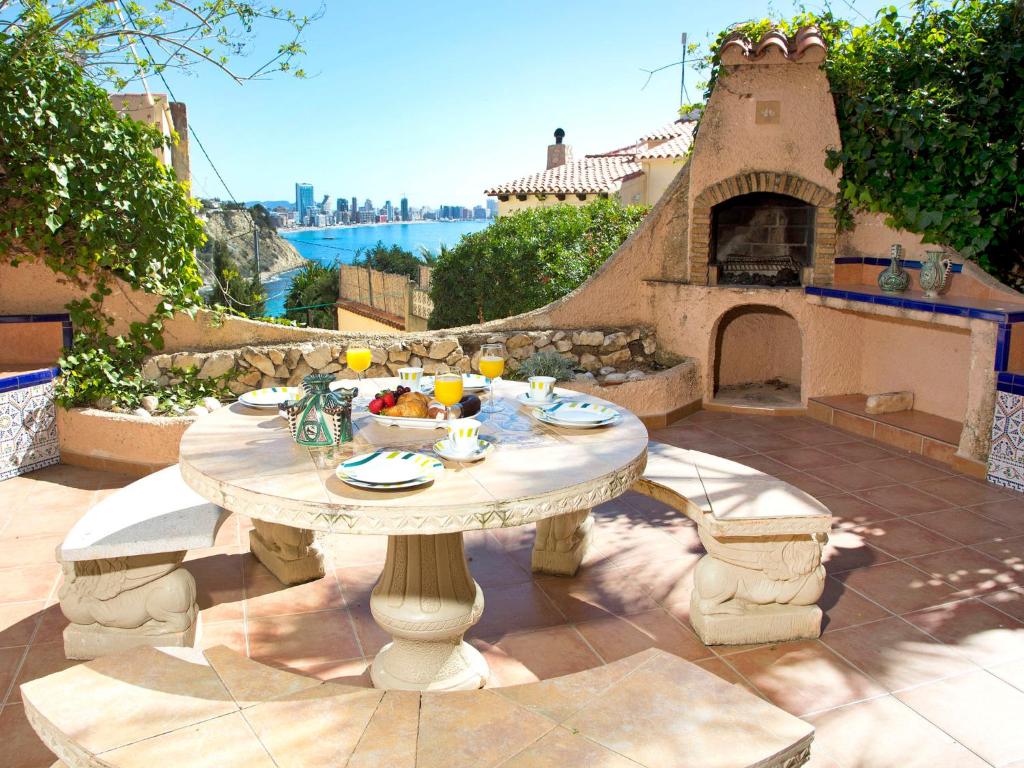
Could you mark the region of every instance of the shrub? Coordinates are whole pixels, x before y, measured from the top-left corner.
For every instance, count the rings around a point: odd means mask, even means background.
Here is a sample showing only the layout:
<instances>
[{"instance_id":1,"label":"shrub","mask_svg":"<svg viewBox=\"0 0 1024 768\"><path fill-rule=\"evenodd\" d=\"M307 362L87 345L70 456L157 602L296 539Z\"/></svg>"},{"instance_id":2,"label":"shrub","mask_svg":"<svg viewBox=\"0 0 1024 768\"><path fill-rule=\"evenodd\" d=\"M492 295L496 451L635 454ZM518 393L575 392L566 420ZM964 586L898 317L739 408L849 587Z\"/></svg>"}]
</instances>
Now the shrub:
<instances>
[{"instance_id":1,"label":"shrub","mask_svg":"<svg viewBox=\"0 0 1024 768\"><path fill-rule=\"evenodd\" d=\"M339 296L339 269L337 263L327 265L310 261L305 264L294 277L285 300L285 311L291 320L305 320L308 315L310 327L333 329L336 323L336 311L333 305L337 303ZM309 310L298 310L289 313L289 308L314 306L328 304L333 306Z\"/></svg>"},{"instance_id":2,"label":"shrub","mask_svg":"<svg viewBox=\"0 0 1024 768\"><path fill-rule=\"evenodd\" d=\"M536 353L522 362L521 366L509 377L515 380L525 381L532 376L550 376L559 381L566 381L574 379L574 368L572 362L556 352L545 351Z\"/></svg>"},{"instance_id":3,"label":"shrub","mask_svg":"<svg viewBox=\"0 0 1024 768\"><path fill-rule=\"evenodd\" d=\"M511 316L540 307L569 293L590 276L639 225L647 211L645 206L622 207L614 200L600 199L583 206L565 204L524 210L500 218L484 230L464 236L455 247L440 254L432 274L431 297L435 306L429 322L429 328L445 328Z\"/></svg>"},{"instance_id":4,"label":"shrub","mask_svg":"<svg viewBox=\"0 0 1024 768\"><path fill-rule=\"evenodd\" d=\"M403 249L395 243L388 247L380 239L374 246L358 256L354 262L378 271L394 274L404 275L414 281L418 281L420 268L424 263L412 253Z\"/></svg>"}]
</instances>

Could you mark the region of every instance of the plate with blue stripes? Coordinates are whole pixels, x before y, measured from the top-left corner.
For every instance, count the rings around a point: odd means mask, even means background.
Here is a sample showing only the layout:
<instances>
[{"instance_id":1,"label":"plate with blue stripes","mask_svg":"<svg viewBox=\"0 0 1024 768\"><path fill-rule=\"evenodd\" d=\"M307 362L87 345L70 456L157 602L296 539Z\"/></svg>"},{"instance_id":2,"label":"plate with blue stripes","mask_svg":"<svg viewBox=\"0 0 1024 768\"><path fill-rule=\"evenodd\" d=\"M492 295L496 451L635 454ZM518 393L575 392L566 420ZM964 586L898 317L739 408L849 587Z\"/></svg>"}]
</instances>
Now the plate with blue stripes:
<instances>
[{"instance_id":1,"label":"plate with blue stripes","mask_svg":"<svg viewBox=\"0 0 1024 768\"><path fill-rule=\"evenodd\" d=\"M444 465L437 458L416 452L384 449L355 456L339 465L335 473L342 481L358 487L380 489L391 489L418 485L433 481L443 473Z\"/></svg>"}]
</instances>

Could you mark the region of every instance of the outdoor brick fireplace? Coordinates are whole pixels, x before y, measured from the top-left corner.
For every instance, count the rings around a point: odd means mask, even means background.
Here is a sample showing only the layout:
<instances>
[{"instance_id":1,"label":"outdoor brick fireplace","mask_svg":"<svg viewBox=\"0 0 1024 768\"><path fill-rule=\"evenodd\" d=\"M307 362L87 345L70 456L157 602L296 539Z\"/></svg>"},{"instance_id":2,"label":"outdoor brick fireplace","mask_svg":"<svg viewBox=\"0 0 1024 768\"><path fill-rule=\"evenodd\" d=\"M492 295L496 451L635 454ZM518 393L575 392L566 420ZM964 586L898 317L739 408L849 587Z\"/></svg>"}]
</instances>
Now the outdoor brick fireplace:
<instances>
[{"instance_id":1,"label":"outdoor brick fireplace","mask_svg":"<svg viewBox=\"0 0 1024 768\"><path fill-rule=\"evenodd\" d=\"M712 209L712 238L709 261L718 284L773 286L797 286L801 284L805 268L810 267L814 244L814 207L798 199L779 194L758 192L729 199Z\"/></svg>"},{"instance_id":2,"label":"outdoor brick fireplace","mask_svg":"<svg viewBox=\"0 0 1024 768\"><path fill-rule=\"evenodd\" d=\"M690 272L693 281L710 285L747 285L771 287L832 284L836 241L836 223L832 210L834 195L827 190L794 174L782 172L747 172L712 185L694 198L690 250Z\"/></svg>"}]
</instances>

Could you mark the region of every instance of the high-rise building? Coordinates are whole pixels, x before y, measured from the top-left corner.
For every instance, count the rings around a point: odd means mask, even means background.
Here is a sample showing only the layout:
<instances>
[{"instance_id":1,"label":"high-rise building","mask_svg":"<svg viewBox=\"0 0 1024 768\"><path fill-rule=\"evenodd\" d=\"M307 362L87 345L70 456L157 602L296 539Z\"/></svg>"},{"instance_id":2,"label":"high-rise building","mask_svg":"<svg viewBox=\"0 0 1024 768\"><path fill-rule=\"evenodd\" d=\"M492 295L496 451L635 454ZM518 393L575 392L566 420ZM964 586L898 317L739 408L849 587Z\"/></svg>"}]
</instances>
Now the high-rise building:
<instances>
[{"instance_id":1,"label":"high-rise building","mask_svg":"<svg viewBox=\"0 0 1024 768\"><path fill-rule=\"evenodd\" d=\"M349 205L348 200L339 197L336 202L336 211L339 213L347 212L349 209Z\"/></svg>"},{"instance_id":2,"label":"high-rise building","mask_svg":"<svg viewBox=\"0 0 1024 768\"><path fill-rule=\"evenodd\" d=\"M482 206L478 205L473 207L473 218L478 220L482 220L488 218L487 209Z\"/></svg>"},{"instance_id":3,"label":"high-rise building","mask_svg":"<svg viewBox=\"0 0 1024 768\"><path fill-rule=\"evenodd\" d=\"M353 221L356 221L358 217L358 206L357 197L353 196L350 202L350 214L352 217Z\"/></svg>"},{"instance_id":4,"label":"high-rise building","mask_svg":"<svg viewBox=\"0 0 1024 768\"><path fill-rule=\"evenodd\" d=\"M400 201L400 215L401 221L406 222L411 220L409 209L408 199L406 197L402 197Z\"/></svg>"},{"instance_id":5,"label":"high-rise building","mask_svg":"<svg viewBox=\"0 0 1024 768\"><path fill-rule=\"evenodd\" d=\"M386 217L386 221L390 221L394 220L394 210L392 204L390 200L386 200L384 207L384 212Z\"/></svg>"},{"instance_id":6,"label":"high-rise building","mask_svg":"<svg viewBox=\"0 0 1024 768\"><path fill-rule=\"evenodd\" d=\"M295 204L297 219L300 223L304 223L308 209L313 206L314 198L313 184L303 183L295 183Z\"/></svg>"},{"instance_id":7,"label":"high-rise building","mask_svg":"<svg viewBox=\"0 0 1024 768\"><path fill-rule=\"evenodd\" d=\"M488 198L486 202L486 207L489 213L489 218L493 218L497 217L498 213L498 200L495 198Z\"/></svg>"}]
</instances>

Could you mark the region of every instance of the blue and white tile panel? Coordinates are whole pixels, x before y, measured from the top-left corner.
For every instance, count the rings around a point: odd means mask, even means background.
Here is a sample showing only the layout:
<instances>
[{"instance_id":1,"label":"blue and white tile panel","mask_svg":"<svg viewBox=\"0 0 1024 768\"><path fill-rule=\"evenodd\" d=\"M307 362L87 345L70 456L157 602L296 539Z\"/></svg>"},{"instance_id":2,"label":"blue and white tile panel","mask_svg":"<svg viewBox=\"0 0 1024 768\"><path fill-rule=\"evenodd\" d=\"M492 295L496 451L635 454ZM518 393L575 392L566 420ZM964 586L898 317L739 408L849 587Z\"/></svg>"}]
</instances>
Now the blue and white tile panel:
<instances>
[{"instance_id":1,"label":"blue and white tile panel","mask_svg":"<svg viewBox=\"0 0 1024 768\"><path fill-rule=\"evenodd\" d=\"M39 374L49 374L40 381L34 381L19 387L0 392L0 481L43 467L58 463L60 459L54 398L54 385L53 378L57 369L49 369ZM13 378L28 378L24 375L0 380L1 385Z\"/></svg>"},{"instance_id":2,"label":"blue and white tile panel","mask_svg":"<svg viewBox=\"0 0 1024 768\"><path fill-rule=\"evenodd\" d=\"M989 458L987 479L991 483L1018 491L1024 492L1024 395L1005 391L997 391L991 438L991 448Z\"/></svg>"}]
</instances>

